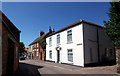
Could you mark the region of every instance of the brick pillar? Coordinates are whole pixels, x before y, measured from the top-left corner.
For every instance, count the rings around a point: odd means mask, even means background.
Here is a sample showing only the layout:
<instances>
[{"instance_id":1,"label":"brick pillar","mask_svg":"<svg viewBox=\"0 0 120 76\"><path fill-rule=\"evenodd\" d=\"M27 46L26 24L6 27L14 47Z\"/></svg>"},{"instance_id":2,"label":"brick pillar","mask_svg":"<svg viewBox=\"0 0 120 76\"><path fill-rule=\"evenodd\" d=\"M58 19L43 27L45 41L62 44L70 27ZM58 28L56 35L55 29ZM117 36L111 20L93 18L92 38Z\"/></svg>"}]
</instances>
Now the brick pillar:
<instances>
[{"instance_id":1,"label":"brick pillar","mask_svg":"<svg viewBox=\"0 0 120 76\"><path fill-rule=\"evenodd\" d=\"M117 69L117 73L120 73L120 47L118 48L116 48L116 57Z\"/></svg>"}]
</instances>

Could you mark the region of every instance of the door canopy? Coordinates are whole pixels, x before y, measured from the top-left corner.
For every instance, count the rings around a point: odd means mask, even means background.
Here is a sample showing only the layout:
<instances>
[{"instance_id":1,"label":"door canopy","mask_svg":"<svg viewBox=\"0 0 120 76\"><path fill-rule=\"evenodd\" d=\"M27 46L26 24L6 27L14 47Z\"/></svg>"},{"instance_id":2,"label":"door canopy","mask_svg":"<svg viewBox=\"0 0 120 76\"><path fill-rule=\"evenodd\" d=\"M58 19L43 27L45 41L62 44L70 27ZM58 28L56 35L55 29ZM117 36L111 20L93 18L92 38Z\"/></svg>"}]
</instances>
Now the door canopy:
<instances>
[{"instance_id":1,"label":"door canopy","mask_svg":"<svg viewBox=\"0 0 120 76\"><path fill-rule=\"evenodd\" d=\"M61 47L56 47L56 50L61 50Z\"/></svg>"}]
</instances>

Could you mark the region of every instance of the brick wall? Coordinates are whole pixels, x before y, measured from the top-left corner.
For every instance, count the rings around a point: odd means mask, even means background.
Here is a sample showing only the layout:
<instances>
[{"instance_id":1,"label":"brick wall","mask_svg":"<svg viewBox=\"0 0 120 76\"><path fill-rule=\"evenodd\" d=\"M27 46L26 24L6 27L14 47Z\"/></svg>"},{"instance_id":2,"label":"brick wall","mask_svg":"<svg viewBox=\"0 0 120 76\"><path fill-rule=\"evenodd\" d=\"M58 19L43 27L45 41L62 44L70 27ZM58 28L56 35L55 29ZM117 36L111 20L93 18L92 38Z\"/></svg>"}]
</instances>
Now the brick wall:
<instances>
[{"instance_id":1,"label":"brick wall","mask_svg":"<svg viewBox=\"0 0 120 76\"><path fill-rule=\"evenodd\" d=\"M33 59L38 59L36 60L40 59L38 54L38 57L37 55L37 48L39 53L39 44L38 47L37 46L36 48L37 44L34 44L33 51L34 49L34 54ZM36 49L36 50L35 51L35 49Z\"/></svg>"},{"instance_id":2,"label":"brick wall","mask_svg":"<svg viewBox=\"0 0 120 76\"><path fill-rule=\"evenodd\" d=\"M33 47L34 53L33 59L41 60L41 52L42 54L42 60L44 60L44 52L42 48L41 49L39 45L38 47ZM39 52L37 57L37 51L35 51L35 49L39 49L38 52Z\"/></svg>"},{"instance_id":3,"label":"brick wall","mask_svg":"<svg viewBox=\"0 0 120 76\"><path fill-rule=\"evenodd\" d=\"M44 60L44 52L42 48L40 48L40 59L41 57L41 52L42 54L42 60Z\"/></svg>"},{"instance_id":4,"label":"brick wall","mask_svg":"<svg viewBox=\"0 0 120 76\"><path fill-rule=\"evenodd\" d=\"M117 69L117 73L120 73L120 48L116 48L116 57Z\"/></svg>"},{"instance_id":5,"label":"brick wall","mask_svg":"<svg viewBox=\"0 0 120 76\"><path fill-rule=\"evenodd\" d=\"M7 62L7 51L8 45L7 47L8 43L8 34L11 35L11 36L14 40L14 37L12 35L5 26L2 26L2 75L4 76L6 73L7 68L6 70ZM14 47L14 60L13 64L14 62L13 69L14 73L16 71L18 67L18 63L19 59L18 57L19 53L18 55L19 49L19 43L16 41L15 40ZM18 47L17 56L16 58L16 47Z\"/></svg>"},{"instance_id":6,"label":"brick wall","mask_svg":"<svg viewBox=\"0 0 120 76\"><path fill-rule=\"evenodd\" d=\"M4 26L2 26L2 74L4 75L6 72L6 67L7 55L7 47L8 43L7 45L8 41L7 42L8 39L8 35L7 37L8 33L7 28L6 30Z\"/></svg>"}]
</instances>

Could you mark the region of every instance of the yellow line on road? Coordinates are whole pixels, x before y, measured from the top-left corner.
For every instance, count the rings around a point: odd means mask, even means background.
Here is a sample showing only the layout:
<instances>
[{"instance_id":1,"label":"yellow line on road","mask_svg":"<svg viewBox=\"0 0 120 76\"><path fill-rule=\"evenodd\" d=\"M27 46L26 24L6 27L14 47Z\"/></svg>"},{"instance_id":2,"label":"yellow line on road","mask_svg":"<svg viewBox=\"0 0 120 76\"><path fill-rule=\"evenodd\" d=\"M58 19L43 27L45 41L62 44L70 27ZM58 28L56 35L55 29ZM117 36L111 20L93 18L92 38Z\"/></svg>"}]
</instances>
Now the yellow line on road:
<instances>
[{"instance_id":1,"label":"yellow line on road","mask_svg":"<svg viewBox=\"0 0 120 76\"><path fill-rule=\"evenodd\" d=\"M67 70L69 71L73 71L74 70L67 69L62 67L56 66L52 66L54 67Z\"/></svg>"},{"instance_id":2,"label":"yellow line on road","mask_svg":"<svg viewBox=\"0 0 120 76\"><path fill-rule=\"evenodd\" d=\"M66 69L65 68L57 66L52 66L54 67L62 69Z\"/></svg>"},{"instance_id":3,"label":"yellow line on road","mask_svg":"<svg viewBox=\"0 0 120 76\"><path fill-rule=\"evenodd\" d=\"M44 65L48 65L56 68L64 69L70 71L74 72L72 71L74 70L64 68L59 66L55 66L50 64L45 64L41 63Z\"/></svg>"}]
</instances>

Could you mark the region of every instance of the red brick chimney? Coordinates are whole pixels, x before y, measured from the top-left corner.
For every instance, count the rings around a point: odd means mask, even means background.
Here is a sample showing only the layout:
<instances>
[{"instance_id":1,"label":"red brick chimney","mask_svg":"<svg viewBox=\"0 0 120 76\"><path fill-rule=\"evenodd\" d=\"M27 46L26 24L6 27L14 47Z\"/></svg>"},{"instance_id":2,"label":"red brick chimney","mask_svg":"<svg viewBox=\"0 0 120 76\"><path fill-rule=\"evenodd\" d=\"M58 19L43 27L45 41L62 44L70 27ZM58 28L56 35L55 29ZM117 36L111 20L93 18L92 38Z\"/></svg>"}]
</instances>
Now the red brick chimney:
<instances>
[{"instance_id":1,"label":"red brick chimney","mask_svg":"<svg viewBox=\"0 0 120 76\"><path fill-rule=\"evenodd\" d=\"M40 36L41 36L45 33L43 31L40 31Z\"/></svg>"},{"instance_id":2,"label":"red brick chimney","mask_svg":"<svg viewBox=\"0 0 120 76\"><path fill-rule=\"evenodd\" d=\"M54 32L55 32L54 28L53 31Z\"/></svg>"},{"instance_id":3,"label":"red brick chimney","mask_svg":"<svg viewBox=\"0 0 120 76\"><path fill-rule=\"evenodd\" d=\"M49 25L49 33L52 33L51 27Z\"/></svg>"}]
</instances>

